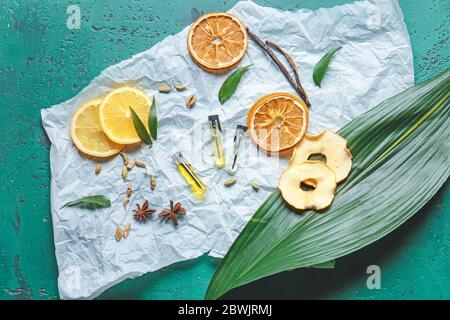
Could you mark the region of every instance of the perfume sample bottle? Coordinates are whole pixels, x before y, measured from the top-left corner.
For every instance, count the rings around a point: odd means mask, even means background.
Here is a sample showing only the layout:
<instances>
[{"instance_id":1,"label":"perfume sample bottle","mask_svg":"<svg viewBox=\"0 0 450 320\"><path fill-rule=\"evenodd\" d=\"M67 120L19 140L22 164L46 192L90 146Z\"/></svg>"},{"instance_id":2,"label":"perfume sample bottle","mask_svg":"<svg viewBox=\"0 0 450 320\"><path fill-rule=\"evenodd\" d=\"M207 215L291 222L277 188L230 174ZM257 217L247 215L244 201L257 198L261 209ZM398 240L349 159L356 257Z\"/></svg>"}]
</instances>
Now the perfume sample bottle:
<instances>
[{"instance_id":1,"label":"perfume sample bottle","mask_svg":"<svg viewBox=\"0 0 450 320\"><path fill-rule=\"evenodd\" d=\"M229 175L233 175L236 173L238 166L238 155L239 155L242 148L244 136L246 131L247 131L247 127L243 125L238 124L236 128L236 130L234 138L234 148L233 157L231 160L231 164L228 170Z\"/></svg>"},{"instance_id":2,"label":"perfume sample bottle","mask_svg":"<svg viewBox=\"0 0 450 320\"><path fill-rule=\"evenodd\" d=\"M172 157L173 161L177 167L179 172L190 186L194 195L197 199L202 200L206 191L207 191L207 187L195 171L191 165L183 156L181 152L176 152Z\"/></svg>"},{"instance_id":3,"label":"perfume sample bottle","mask_svg":"<svg viewBox=\"0 0 450 320\"><path fill-rule=\"evenodd\" d=\"M212 144L214 151L214 153L215 163L218 168L223 168L225 165L225 161L223 145L222 140L222 132L220 123L218 115L209 115L208 119L210 123L210 128Z\"/></svg>"}]
</instances>

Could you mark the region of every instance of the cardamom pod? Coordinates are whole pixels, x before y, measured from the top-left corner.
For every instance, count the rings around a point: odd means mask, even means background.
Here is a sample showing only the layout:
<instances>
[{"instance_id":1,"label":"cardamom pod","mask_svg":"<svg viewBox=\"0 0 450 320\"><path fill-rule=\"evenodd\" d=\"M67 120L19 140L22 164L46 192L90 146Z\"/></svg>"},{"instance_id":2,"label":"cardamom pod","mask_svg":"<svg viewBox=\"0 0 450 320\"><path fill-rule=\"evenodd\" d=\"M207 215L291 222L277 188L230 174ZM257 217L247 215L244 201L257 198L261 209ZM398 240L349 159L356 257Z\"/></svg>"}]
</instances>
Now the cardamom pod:
<instances>
[{"instance_id":1,"label":"cardamom pod","mask_svg":"<svg viewBox=\"0 0 450 320\"><path fill-rule=\"evenodd\" d=\"M228 179L224 181L224 185L225 187L229 187L235 184L237 180L233 178L229 178L231 179Z\"/></svg>"},{"instance_id":2,"label":"cardamom pod","mask_svg":"<svg viewBox=\"0 0 450 320\"><path fill-rule=\"evenodd\" d=\"M156 185L156 177L155 175L151 175L151 177L150 184L152 192L154 189L155 191Z\"/></svg>"},{"instance_id":3,"label":"cardamom pod","mask_svg":"<svg viewBox=\"0 0 450 320\"><path fill-rule=\"evenodd\" d=\"M131 229L131 224L129 221L125 226L123 230L123 236L126 240L128 237L129 233Z\"/></svg>"},{"instance_id":4,"label":"cardamom pod","mask_svg":"<svg viewBox=\"0 0 450 320\"><path fill-rule=\"evenodd\" d=\"M101 173L102 168L100 164L97 164L95 170L95 174L98 175Z\"/></svg>"},{"instance_id":5,"label":"cardamom pod","mask_svg":"<svg viewBox=\"0 0 450 320\"><path fill-rule=\"evenodd\" d=\"M175 88L177 91L181 92L186 90L188 88L184 85L176 85Z\"/></svg>"},{"instance_id":6,"label":"cardamom pod","mask_svg":"<svg viewBox=\"0 0 450 320\"><path fill-rule=\"evenodd\" d=\"M163 86L159 88L159 92L162 93L170 93L168 92L172 91L173 87L171 86L165 85L167 86Z\"/></svg>"},{"instance_id":7,"label":"cardamom pod","mask_svg":"<svg viewBox=\"0 0 450 320\"><path fill-rule=\"evenodd\" d=\"M258 192L260 190L261 186L257 183L251 183L251 185L254 190L254 191Z\"/></svg>"},{"instance_id":8,"label":"cardamom pod","mask_svg":"<svg viewBox=\"0 0 450 320\"><path fill-rule=\"evenodd\" d=\"M146 163L144 161L137 159L135 160L134 161L136 166L143 168L146 168Z\"/></svg>"},{"instance_id":9,"label":"cardamom pod","mask_svg":"<svg viewBox=\"0 0 450 320\"><path fill-rule=\"evenodd\" d=\"M115 233L115 238L118 243L121 240L122 236L122 232L123 232L121 228L118 226Z\"/></svg>"},{"instance_id":10,"label":"cardamom pod","mask_svg":"<svg viewBox=\"0 0 450 320\"><path fill-rule=\"evenodd\" d=\"M128 196L127 198L125 198L122 202L124 208L126 208L126 207L128 204L130 200Z\"/></svg>"},{"instance_id":11,"label":"cardamom pod","mask_svg":"<svg viewBox=\"0 0 450 320\"><path fill-rule=\"evenodd\" d=\"M133 191L131 186L130 184L127 188L127 197L129 198L131 195Z\"/></svg>"},{"instance_id":12,"label":"cardamom pod","mask_svg":"<svg viewBox=\"0 0 450 320\"><path fill-rule=\"evenodd\" d=\"M192 94L188 96L186 100L186 107L189 108L193 108L196 102L196 96L193 94Z\"/></svg>"},{"instance_id":13,"label":"cardamom pod","mask_svg":"<svg viewBox=\"0 0 450 320\"><path fill-rule=\"evenodd\" d=\"M126 153L122 152L120 154L123 160L125 166L126 165L127 165L129 160L128 155Z\"/></svg>"},{"instance_id":14,"label":"cardamom pod","mask_svg":"<svg viewBox=\"0 0 450 320\"><path fill-rule=\"evenodd\" d=\"M135 164L135 160L132 160L128 162L127 167L128 170L132 170L132 168L133 168Z\"/></svg>"},{"instance_id":15,"label":"cardamom pod","mask_svg":"<svg viewBox=\"0 0 450 320\"><path fill-rule=\"evenodd\" d=\"M124 181L126 181L128 177L128 169L126 165L123 165L122 172L122 177Z\"/></svg>"}]
</instances>

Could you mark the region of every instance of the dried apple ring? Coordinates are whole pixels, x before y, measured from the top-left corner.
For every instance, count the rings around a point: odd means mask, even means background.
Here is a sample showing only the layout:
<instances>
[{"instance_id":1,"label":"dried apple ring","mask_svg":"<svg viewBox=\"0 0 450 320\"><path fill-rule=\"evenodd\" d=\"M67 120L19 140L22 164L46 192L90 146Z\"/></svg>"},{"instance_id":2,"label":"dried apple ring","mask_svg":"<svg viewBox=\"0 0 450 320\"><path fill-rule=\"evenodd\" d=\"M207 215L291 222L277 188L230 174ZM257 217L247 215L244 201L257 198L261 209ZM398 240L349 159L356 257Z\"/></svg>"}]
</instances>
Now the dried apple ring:
<instances>
[{"instance_id":1,"label":"dried apple ring","mask_svg":"<svg viewBox=\"0 0 450 320\"><path fill-rule=\"evenodd\" d=\"M295 150L289 162L289 166L295 166L309 160L316 155L323 155L325 158L325 162L336 175L336 182L338 183L344 180L348 175L352 166L352 156L350 152L347 148L347 141L341 136L329 130L326 130L317 135L310 135L312 136L305 135L303 139Z\"/></svg>"}]
</instances>

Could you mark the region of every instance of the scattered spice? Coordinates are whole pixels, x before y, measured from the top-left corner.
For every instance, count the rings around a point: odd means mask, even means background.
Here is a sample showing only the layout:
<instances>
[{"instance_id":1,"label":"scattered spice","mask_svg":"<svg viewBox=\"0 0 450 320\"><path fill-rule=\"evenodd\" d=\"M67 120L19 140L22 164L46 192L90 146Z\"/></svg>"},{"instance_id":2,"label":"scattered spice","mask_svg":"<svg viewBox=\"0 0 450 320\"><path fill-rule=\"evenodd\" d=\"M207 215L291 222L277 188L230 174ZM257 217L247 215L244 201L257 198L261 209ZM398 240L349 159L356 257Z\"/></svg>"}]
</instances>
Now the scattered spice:
<instances>
[{"instance_id":1,"label":"scattered spice","mask_svg":"<svg viewBox=\"0 0 450 320\"><path fill-rule=\"evenodd\" d=\"M123 165L122 172L122 177L124 181L126 181L128 177L128 170L126 165Z\"/></svg>"},{"instance_id":2,"label":"scattered spice","mask_svg":"<svg viewBox=\"0 0 450 320\"><path fill-rule=\"evenodd\" d=\"M257 183L253 183L255 182L251 183L251 185L254 190L254 191L258 192L260 190L261 186Z\"/></svg>"},{"instance_id":3,"label":"scattered spice","mask_svg":"<svg viewBox=\"0 0 450 320\"><path fill-rule=\"evenodd\" d=\"M152 192L154 189L155 191L156 185L156 177L155 175L151 175L150 184Z\"/></svg>"},{"instance_id":4,"label":"scattered spice","mask_svg":"<svg viewBox=\"0 0 450 320\"><path fill-rule=\"evenodd\" d=\"M235 184L237 180L233 178L229 178L231 179L228 179L224 181L224 185L225 187L229 187Z\"/></svg>"},{"instance_id":5,"label":"scattered spice","mask_svg":"<svg viewBox=\"0 0 450 320\"><path fill-rule=\"evenodd\" d=\"M124 165L127 165L129 160L128 155L126 153L122 152L120 154L121 158L122 157Z\"/></svg>"},{"instance_id":6,"label":"scattered spice","mask_svg":"<svg viewBox=\"0 0 450 320\"><path fill-rule=\"evenodd\" d=\"M181 92L186 90L188 88L184 85L176 85L175 88L177 91Z\"/></svg>"},{"instance_id":7,"label":"scattered spice","mask_svg":"<svg viewBox=\"0 0 450 320\"><path fill-rule=\"evenodd\" d=\"M95 170L95 174L98 175L101 173L102 169L101 165L99 164L97 164Z\"/></svg>"},{"instance_id":8,"label":"scattered spice","mask_svg":"<svg viewBox=\"0 0 450 320\"><path fill-rule=\"evenodd\" d=\"M178 216L182 216L186 215L186 208L182 207L180 202L177 202L174 206L174 202L170 199L170 209L167 209L162 212L157 216L161 217L166 223L168 220L172 220L177 226L179 224L178 220Z\"/></svg>"},{"instance_id":9,"label":"scattered spice","mask_svg":"<svg viewBox=\"0 0 450 320\"><path fill-rule=\"evenodd\" d=\"M141 222L145 222L149 217L152 213L156 212L157 211L152 208L149 208L149 204L148 200L145 200L145 201L142 206L142 207L138 204L136 204L137 208L136 210L132 210L136 213L134 213L134 217L137 221Z\"/></svg>"},{"instance_id":10,"label":"scattered spice","mask_svg":"<svg viewBox=\"0 0 450 320\"><path fill-rule=\"evenodd\" d=\"M188 96L186 100L186 107L189 108L193 108L196 102L196 96L193 94L192 94Z\"/></svg>"},{"instance_id":11,"label":"scattered spice","mask_svg":"<svg viewBox=\"0 0 450 320\"><path fill-rule=\"evenodd\" d=\"M144 161L137 159L134 160L135 165L142 168L146 168L146 163Z\"/></svg>"},{"instance_id":12,"label":"scattered spice","mask_svg":"<svg viewBox=\"0 0 450 320\"><path fill-rule=\"evenodd\" d=\"M131 224L129 221L125 226L123 230L122 234L125 239L127 239L130 231L131 229Z\"/></svg>"},{"instance_id":13,"label":"scattered spice","mask_svg":"<svg viewBox=\"0 0 450 320\"><path fill-rule=\"evenodd\" d=\"M131 185L128 185L127 190L127 197L129 198L131 195L133 191Z\"/></svg>"},{"instance_id":14,"label":"scattered spice","mask_svg":"<svg viewBox=\"0 0 450 320\"><path fill-rule=\"evenodd\" d=\"M173 87L171 86L165 85L167 86L163 86L159 88L159 92L162 93L168 93L172 91Z\"/></svg>"},{"instance_id":15,"label":"scattered spice","mask_svg":"<svg viewBox=\"0 0 450 320\"><path fill-rule=\"evenodd\" d=\"M115 238L118 243L121 240L122 236L122 232L123 232L121 228L119 227L121 226L118 226L115 233Z\"/></svg>"},{"instance_id":16,"label":"scattered spice","mask_svg":"<svg viewBox=\"0 0 450 320\"><path fill-rule=\"evenodd\" d=\"M126 208L126 207L128 204L130 200L130 198L128 197L126 198L122 201L122 203L124 208Z\"/></svg>"},{"instance_id":17,"label":"scattered spice","mask_svg":"<svg viewBox=\"0 0 450 320\"><path fill-rule=\"evenodd\" d=\"M135 160L132 160L128 162L127 167L128 170L132 170L132 168L133 168L135 164Z\"/></svg>"}]
</instances>

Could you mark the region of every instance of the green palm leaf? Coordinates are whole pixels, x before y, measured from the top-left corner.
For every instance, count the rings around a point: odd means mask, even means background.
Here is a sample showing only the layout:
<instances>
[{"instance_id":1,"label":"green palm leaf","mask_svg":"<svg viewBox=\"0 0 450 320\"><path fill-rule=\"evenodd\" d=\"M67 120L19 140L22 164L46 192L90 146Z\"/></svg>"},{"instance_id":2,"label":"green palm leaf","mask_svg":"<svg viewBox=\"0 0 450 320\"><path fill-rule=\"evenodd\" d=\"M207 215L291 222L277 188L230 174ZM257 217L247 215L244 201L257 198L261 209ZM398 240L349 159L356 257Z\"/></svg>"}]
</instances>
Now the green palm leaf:
<instances>
[{"instance_id":1,"label":"green palm leaf","mask_svg":"<svg viewBox=\"0 0 450 320\"><path fill-rule=\"evenodd\" d=\"M259 208L234 243L213 277L206 295L206 299L216 299L233 288L276 273L296 268L316 265L338 258L362 248L385 236L403 223L425 205L444 183L450 174L449 152L450 148L450 69L442 74L424 83L415 86L396 96L389 99L350 122L339 133L347 138L353 157L353 169L348 179L339 186L332 206L323 213L308 211L301 214L292 212L285 204L277 190Z\"/></svg>"}]
</instances>

